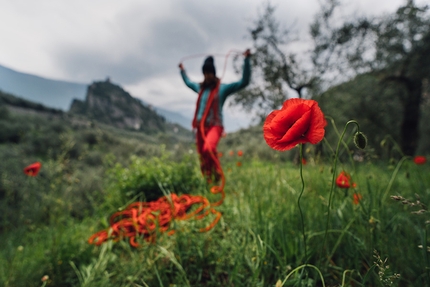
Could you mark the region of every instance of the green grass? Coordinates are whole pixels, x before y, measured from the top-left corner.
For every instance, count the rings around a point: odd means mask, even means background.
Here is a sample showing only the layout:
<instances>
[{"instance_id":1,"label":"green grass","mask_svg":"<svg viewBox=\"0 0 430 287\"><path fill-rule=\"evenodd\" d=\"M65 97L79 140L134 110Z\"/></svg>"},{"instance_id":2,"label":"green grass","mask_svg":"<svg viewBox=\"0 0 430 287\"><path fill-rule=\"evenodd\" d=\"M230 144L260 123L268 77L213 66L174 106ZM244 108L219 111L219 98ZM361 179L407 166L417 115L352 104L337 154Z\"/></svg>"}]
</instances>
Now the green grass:
<instances>
[{"instance_id":1,"label":"green grass","mask_svg":"<svg viewBox=\"0 0 430 287\"><path fill-rule=\"evenodd\" d=\"M90 246L86 241L92 233L106 227L107 219L114 210L106 214L106 206L100 201L100 208L93 206L96 212L81 219L70 218L55 210L55 217L46 223L20 225L1 234L2 248L0 252L0 285L5 286L42 286L41 278L44 274L50 277L46 286L274 286L278 280L283 281L292 270L306 263L316 266L323 276L325 286L385 286L383 280L398 272L401 276L390 286L424 286L429 283L426 267L428 263L427 253L418 245L427 246L426 227L427 214L411 214L416 208L390 199L390 195L400 195L415 202L415 194L419 194L421 202L428 203L430 180L426 175L429 171L428 166L417 166L407 159L398 169L383 163L356 163L354 171L347 165L339 165L352 173L357 191L364 197L358 206L353 204L352 195L353 190L342 190L335 187L326 244L323 248L329 193L333 174L329 163L307 164L302 168L305 185L301 205L303 212L309 259L305 258L301 223L297 203L301 185L298 166L286 162L277 164L247 158L246 153L241 159L242 167L236 166L237 156L223 158L223 166L226 173L226 198L224 204L217 208L224 215L217 226L207 233L199 233L198 229L209 223L213 218L174 222L177 232L173 235L159 234L156 244L143 243L143 247L136 249L130 247L127 241L109 242L100 247ZM321 280L314 268L307 267L291 275L283 286L322 286ZM210 193L202 184L189 192L206 195L214 202L218 198ZM375 249L389 268L379 275L380 269L376 266ZM114 184L114 178L105 184Z\"/></svg>"},{"instance_id":2,"label":"green grass","mask_svg":"<svg viewBox=\"0 0 430 287\"><path fill-rule=\"evenodd\" d=\"M326 141L323 156L314 157L315 146L306 145L304 151L308 164L303 166L304 187L301 180L299 165L295 164L298 149L283 153L273 151L263 141L260 126L229 135L220 142L219 149L223 154L221 160L226 177L226 201L216 209L223 214L219 222L210 232L202 233L198 230L210 224L214 218L212 214L201 220L173 221L172 226L176 231L174 235L158 234L156 244L147 243L139 238L142 247L135 249L125 240L105 243L101 246L89 245L87 241L92 234L108 227L109 216L134 201L172 192L206 196L213 203L220 197L211 194L201 175L194 145L187 139L180 140L160 135L153 137L128 131L121 131L101 125L82 126L70 124L66 118L54 122L47 118L9 114L0 119L4 128L0 139L0 286L170 286L423 286L430 286L427 228L428 214L426 205L430 202L430 165L415 165L410 158L377 158L371 147L367 147L364 162L351 161L353 147L350 131L339 153L337 171L333 172L333 155ZM333 189L330 213L328 207L333 178L342 170L348 171L357 185L355 189ZM34 161L42 161L42 169L37 177L30 178L23 175L22 168ZM353 202L353 191L361 194L363 199L357 206ZM303 223L299 212L298 199L303 188L303 195L300 199ZM392 195L401 196L408 200L393 201ZM44 275L50 276L46 282L40 281ZM243 156L238 156L238 150L243 150Z\"/></svg>"}]
</instances>

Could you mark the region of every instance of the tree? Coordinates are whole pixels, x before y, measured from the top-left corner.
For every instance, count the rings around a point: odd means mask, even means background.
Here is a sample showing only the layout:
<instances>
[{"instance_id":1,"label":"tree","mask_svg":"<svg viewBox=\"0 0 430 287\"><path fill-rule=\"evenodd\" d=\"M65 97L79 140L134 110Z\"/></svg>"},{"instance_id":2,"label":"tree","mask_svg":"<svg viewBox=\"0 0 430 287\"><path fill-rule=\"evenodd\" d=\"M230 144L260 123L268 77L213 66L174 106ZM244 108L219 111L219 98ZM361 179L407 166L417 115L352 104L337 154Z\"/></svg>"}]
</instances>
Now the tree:
<instances>
[{"instance_id":1,"label":"tree","mask_svg":"<svg viewBox=\"0 0 430 287\"><path fill-rule=\"evenodd\" d=\"M347 70L351 76L363 73L371 73L377 76L380 84L385 86L394 85L398 87L397 95L400 99L402 110L400 128L400 145L405 155L414 155L417 149L419 137L420 109L423 92L423 84L430 76L430 23L427 6L418 7L413 0L408 0L403 6L399 7L395 13L381 17L356 19L352 21L343 23L340 27L334 28L330 27L329 21L337 4L335 4L326 18L322 17L316 19L311 28L311 33L316 43L314 51L314 64L327 64L318 61L323 54L325 59L330 59L330 67L345 75Z\"/></svg>"},{"instance_id":2,"label":"tree","mask_svg":"<svg viewBox=\"0 0 430 287\"><path fill-rule=\"evenodd\" d=\"M300 53L294 52L293 47L298 41L293 36L293 31L288 29L282 29L274 14L275 8L269 3L264 7L264 11L249 30L249 33L253 41L254 50L253 61L253 83L246 90L239 93L233 100L233 104L240 104L245 110L252 111L256 106L258 115L262 120L266 116L268 112L279 108L285 100L289 98L289 92L294 92L296 97L302 98L306 97L310 97L312 90L318 88L319 78L319 71L315 70L311 62L311 53Z\"/></svg>"}]
</instances>

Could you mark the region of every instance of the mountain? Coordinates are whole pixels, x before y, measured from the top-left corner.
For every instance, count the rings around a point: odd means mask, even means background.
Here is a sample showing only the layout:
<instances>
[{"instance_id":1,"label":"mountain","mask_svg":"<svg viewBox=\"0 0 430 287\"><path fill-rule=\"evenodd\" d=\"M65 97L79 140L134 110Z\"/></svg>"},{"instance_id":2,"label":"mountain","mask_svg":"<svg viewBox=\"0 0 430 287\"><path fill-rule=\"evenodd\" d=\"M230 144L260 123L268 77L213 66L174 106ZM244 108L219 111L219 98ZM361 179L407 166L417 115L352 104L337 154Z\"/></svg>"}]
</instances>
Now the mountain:
<instances>
[{"instance_id":1,"label":"mountain","mask_svg":"<svg viewBox=\"0 0 430 287\"><path fill-rule=\"evenodd\" d=\"M191 128L192 119L184 116L182 114L168 110L161 108L157 107L153 107L153 108L159 115L163 116L166 120L167 121L171 123L178 124L184 128L190 130ZM146 102L142 101L143 105L144 104ZM146 105L148 105L147 102Z\"/></svg>"},{"instance_id":2,"label":"mountain","mask_svg":"<svg viewBox=\"0 0 430 287\"><path fill-rule=\"evenodd\" d=\"M63 111L59 109L49 108L39 103L35 103L31 101L17 97L11 94L0 91L0 106L4 105L10 108L17 110L27 111L27 112L31 110L31 111L43 113L54 114L61 115L65 113Z\"/></svg>"},{"instance_id":3,"label":"mountain","mask_svg":"<svg viewBox=\"0 0 430 287\"><path fill-rule=\"evenodd\" d=\"M46 106L46 107L68 111L74 99L83 101L85 100L88 84L78 83L49 79L25 73L22 73L0 65L0 91L18 96L23 99ZM165 118L167 122L178 124L187 129L190 129L191 123L191 118L188 118L179 113L161 108L157 107L152 107L157 113ZM140 99L143 105L150 106L150 104Z\"/></svg>"},{"instance_id":4,"label":"mountain","mask_svg":"<svg viewBox=\"0 0 430 287\"><path fill-rule=\"evenodd\" d=\"M149 132L155 132L164 131L166 122L165 118L157 114L153 109L134 98L127 92L119 86L112 83L108 80L105 81L95 82L88 87L85 101L74 99L70 108L69 113L83 115L90 119L123 129L131 129Z\"/></svg>"},{"instance_id":5,"label":"mountain","mask_svg":"<svg viewBox=\"0 0 430 287\"><path fill-rule=\"evenodd\" d=\"M87 86L87 84L83 84L49 79L29 74L18 72L0 65L0 90L34 102L39 103L52 108L62 109L64 111L68 109L73 98L84 99Z\"/></svg>"}]
</instances>

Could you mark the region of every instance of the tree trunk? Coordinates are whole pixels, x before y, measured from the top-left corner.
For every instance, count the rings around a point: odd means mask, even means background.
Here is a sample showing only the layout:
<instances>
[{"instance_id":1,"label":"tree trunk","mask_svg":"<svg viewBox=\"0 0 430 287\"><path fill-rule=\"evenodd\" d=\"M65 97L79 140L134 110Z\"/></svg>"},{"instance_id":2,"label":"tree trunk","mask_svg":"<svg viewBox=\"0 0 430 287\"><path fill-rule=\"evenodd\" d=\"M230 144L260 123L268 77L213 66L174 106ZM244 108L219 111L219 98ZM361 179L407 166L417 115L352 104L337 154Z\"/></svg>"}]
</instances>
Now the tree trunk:
<instances>
[{"instance_id":1,"label":"tree trunk","mask_svg":"<svg viewBox=\"0 0 430 287\"><path fill-rule=\"evenodd\" d=\"M421 81L412 80L408 83L407 88L408 94L404 101L403 108L403 116L401 126L401 146L402 150L405 155L413 156L415 153L418 146L419 136L420 107L421 97Z\"/></svg>"}]
</instances>

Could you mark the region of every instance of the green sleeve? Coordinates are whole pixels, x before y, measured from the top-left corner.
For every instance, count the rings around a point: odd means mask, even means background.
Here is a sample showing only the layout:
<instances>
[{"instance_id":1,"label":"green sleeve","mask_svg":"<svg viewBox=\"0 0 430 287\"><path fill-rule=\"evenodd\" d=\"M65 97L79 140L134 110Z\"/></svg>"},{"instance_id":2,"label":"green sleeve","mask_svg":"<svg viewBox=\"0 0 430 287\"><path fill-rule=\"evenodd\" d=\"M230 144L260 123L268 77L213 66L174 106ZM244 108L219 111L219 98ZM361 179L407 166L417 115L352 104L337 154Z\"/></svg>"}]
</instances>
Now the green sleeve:
<instances>
[{"instance_id":1,"label":"green sleeve","mask_svg":"<svg viewBox=\"0 0 430 287\"><path fill-rule=\"evenodd\" d=\"M189 79L184 70L182 70L181 73L182 78L185 84L191 89L197 93L200 91L200 84L193 82Z\"/></svg>"},{"instance_id":2,"label":"green sleeve","mask_svg":"<svg viewBox=\"0 0 430 287\"><path fill-rule=\"evenodd\" d=\"M228 95L232 94L244 88L249 84L251 76L251 72L250 57L246 57L248 58L245 58L243 68L242 77L239 81L232 83L228 84L224 84L220 93L221 100L224 101Z\"/></svg>"}]
</instances>

